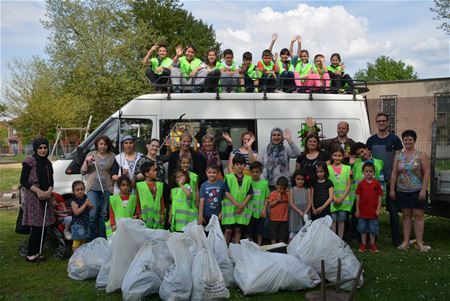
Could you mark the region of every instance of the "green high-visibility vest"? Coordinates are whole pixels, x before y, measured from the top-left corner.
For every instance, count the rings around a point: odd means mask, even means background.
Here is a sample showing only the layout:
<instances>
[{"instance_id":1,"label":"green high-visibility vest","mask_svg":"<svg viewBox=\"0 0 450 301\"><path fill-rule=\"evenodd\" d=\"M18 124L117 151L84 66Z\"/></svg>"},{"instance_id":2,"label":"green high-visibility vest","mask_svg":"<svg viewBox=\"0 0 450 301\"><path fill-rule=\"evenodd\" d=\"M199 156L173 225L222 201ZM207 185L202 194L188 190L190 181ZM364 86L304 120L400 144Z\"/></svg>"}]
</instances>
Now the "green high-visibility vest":
<instances>
[{"instance_id":1,"label":"green high-visibility vest","mask_svg":"<svg viewBox=\"0 0 450 301\"><path fill-rule=\"evenodd\" d=\"M252 181L252 185L253 194L248 206L251 209L252 213L252 217L256 218L260 218L261 217L261 213L264 207L265 200L269 197L270 192L267 180L260 180L256 182Z\"/></svg>"},{"instance_id":2,"label":"green high-visibility vest","mask_svg":"<svg viewBox=\"0 0 450 301\"><path fill-rule=\"evenodd\" d=\"M313 66L312 67L313 73L321 75L320 76L320 78L323 78L323 74L327 73L327 69L323 71L325 72L321 74L319 71L319 68L315 65Z\"/></svg>"},{"instance_id":3,"label":"green high-visibility vest","mask_svg":"<svg viewBox=\"0 0 450 301\"><path fill-rule=\"evenodd\" d=\"M337 197L341 197L344 195L350 175L351 167L347 165L341 165L342 167L339 177L336 177L336 173L330 164L328 167L329 174L329 178L332 182L334 187L334 195ZM331 202L330 211L333 212L340 211L344 211L351 212L352 207L354 203L350 201L349 194L348 194L344 199L340 205L336 205L333 200L332 204Z\"/></svg>"},{"instance_id":4,"label":"green high-visibility vest","mask_svg":"<svg viewBox=\"0 0 450 301\"><path fill-rule=\"evenodd\" d=\"M279 71L277 72L280 74L285 71L295 72L294 71L294 67L290 61L287 64L288 67L287 70L284 70L284 65L281 60L278 60Z\"/></svg>"},{"instance_id":5,"label":"green high-visibility vest","mask_svg":"<svg viewBox=\"0 0 450 301\"><path fill-rule=\"evenodd\" d=\"M196 206L196 197L197 197L196 193L197 193L196 189L198 186L198 176L196 173L190 172L189 173L190 182L189 185L190 185L192 189L191 200L191 208L193 211L198 213L198 209Z\"/></svg>"},{"instance_id":6,"label":"green high-visibility vest","mask_svg":"<svg viewBox=\"0 0 450 301\"><path fill-rule=\"evenodd\" d=\"M179 58L179 64L181 72L184 77L189 78L193 70L199 67L202 63L201 59L195 58L190 62L189 63L187 59L184 55L183 57Z\"/></svg>"},{"instance_id":7,"label":"green high-visibility vest","mask_svg":"<svg viewBox=\"0 0 450 301\"><path fill-rule=\"evenodd\" d=\"M354 202L356 198L355 192L359 183L364 179L364 175L362 169L364 162L361 158L355 160L352 168L352 172L353 178L350 192L349 196L351 201ZM374 178L380 182L384 184L382 185L383 193L383 197L382 199L384 204L386 197L386 189L384 181L384 175L381 174L382 169L383 171L384 161L377 159L373 158L371 159L374 163L375 169L375 173Z\"/></svg>"},{"instance_id":8,"label":"green high-visibility vest","mask_svg":"<svg viewBox=\"0 0 450 301\"><path fill-rule=\"evenodd\" d=\"M296 64L295 69L295 71L298 72L301 77L303 77L307 75L310 71L313 66L309 63L304 64L300 61Z\"/></svg>"},{"instance_id":9,"label":"green high-visibility vest","mask_svg":"<svg viewBox=\"0 0 450 301\"><path fill-rule=\"evenodd\" d=\"M187 199L186 195L180 187L176 187L171 189L172 203L171 214L172 212L171 223L171 230L179 232L183 230L186 225L197 218L197 214L192 209L191 205L191 201ZM184 187L191 189L190 184L184 184Z\"/></svg>"},{"instance_id":10,"label":"green high-visibility vest","mask_svg":"<svg viewBox=\"0 0 450 301\"><path fill-rule=\"evenodd\" d=\"M252 213L251 209L247 205L244 209L240 214L236 214L236 208L230 200L224 198L222 201L222 224L227 225L236 224L247 225L249 224ZM239 186L236 176L232 173L228 173L230 174L225 175L225 181L228 185L231 194L238 203L243 203L251 186L252 181L250 176L244 175L243 181L241 186Z\"/></svg>"},{"instance_id":11,"label":"green high-visibility vest","mask_svg":"<svg viewBox=\"0 0 450 301\"><path fill-rule=\"evenodd\" d=\"M339 66L335 67L331 65L327 67L327 70L332 72L333 73L337 70L341 71L341 66Z\"/></svg>"},{"instance_id":12,"label":"green high-visibility vest","mask_svg":"<svg viewBox=\"0 0 450 301\"><path fill-rule=\"evenodd\" d=\"M160 222L161 210L161 199L163 192L163 186L164 184L160 182L156 182L156 195L154 199L146 181L136 183L136 188L139 195L140 204L141 208L141 212L142 218L147 228L159 229L163 229L164 221Z\"/></svg>"},{"instance_id":13,"label":"green high-visibility vest","mask_svg":"<svg viewBox=\"0 0 450 301\"><path fill-rule=\"evenodd\" d=\"M230 68L231 71L236 71L237 69L236 63L237 62L233 61L231 67L228 67L224 62L220 63L220 65L219 69L223 69Z\"/></svg>"},{"instance_id":14,"label":"green high-visibility vest","mask_svg":"<svg viewBox=\"0 0 450 301\"><path fill-rule=\"evenodd\" d=\"M256 66L254 64L250 64L247 70L247 73L250 78L254 80L258 79L258 75L256 69L255 71ZM243 66L242 68L243 65L242 64L238 67L242 70Z\"/></svg>"},{"instance_id":15,"label":"green high-visibility vest","mask_svg":"<svg viewBox=\"0 0 450 301\"><path fill-rule=\"evenodd\" d=\"M125 208L123 205L122 200L119 194L115 195L113 195L109 197L109 203L114 213L114 216L116 221L121 218L128 218L132 217L135 213L136 207L136 196L134 195L130 195L128 201L127 205ZM105 222L106 232L106 236L109 237L113 234L112 227L111 228L110 220L109 220Z\"/></svg>"},{"instance_id":16,"label":"green high-visibility vest","mask_svg":"<svg viewBox=\"0 0 450 301\"><path fill-rule=\"evenodd\" d=\"M154 72L154 73L159 75L162 74L162 71L158 72L156 72L156 68L158 67L162 67L169 68L172 66L172 59L168 57L165 57L163 60L159 61L159 58L153 58L150 60L151 64L151 68Z\"/></svg>"}]
</instances>

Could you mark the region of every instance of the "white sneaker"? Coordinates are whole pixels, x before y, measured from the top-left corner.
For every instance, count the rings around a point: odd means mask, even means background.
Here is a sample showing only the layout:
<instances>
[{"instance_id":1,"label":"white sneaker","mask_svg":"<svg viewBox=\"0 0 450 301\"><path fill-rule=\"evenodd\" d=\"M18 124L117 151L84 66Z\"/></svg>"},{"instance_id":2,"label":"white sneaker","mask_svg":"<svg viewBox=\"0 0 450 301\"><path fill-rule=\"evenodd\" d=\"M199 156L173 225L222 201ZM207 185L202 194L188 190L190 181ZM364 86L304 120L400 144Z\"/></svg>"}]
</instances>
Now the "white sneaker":
<instances>
[{"instance_id":1,"label":"white sneaker","mask_svg":"<svg viewBox=\"0 0 450 301\"><path fill-rule=\"evenodd\" d=\"M68 229L64 229L64 236L66 240L71 240L72 238L71 233Z\"/></svg>"}]
</instances>

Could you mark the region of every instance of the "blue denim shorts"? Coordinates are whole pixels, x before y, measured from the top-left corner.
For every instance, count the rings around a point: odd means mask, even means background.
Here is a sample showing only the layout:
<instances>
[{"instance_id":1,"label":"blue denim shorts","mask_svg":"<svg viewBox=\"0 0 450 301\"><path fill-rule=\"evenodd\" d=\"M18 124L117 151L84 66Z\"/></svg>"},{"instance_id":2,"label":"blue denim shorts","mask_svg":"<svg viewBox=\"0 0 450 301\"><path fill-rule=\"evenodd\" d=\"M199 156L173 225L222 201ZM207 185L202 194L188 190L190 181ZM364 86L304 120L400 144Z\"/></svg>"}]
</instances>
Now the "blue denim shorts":
<instances>
[{"instance_id":1,"label":"blue denim shorts","mask_svg":"<svg viewBox=\"0 0 450 301\"><path fill-rule=\"evenodd\" d=\"M358 219L357 230L358 232L363 234L364 233L372 234L374 235L378 235L379 233L379 223L378 219L368 219L360 218Z\"/></svg>"},{"instance_id":2,"label":"blue denim shorts","mask_svg":"<svg viewBox=\"0 0 450 301\"><path fill-rule=\"evenodd\" d=\"M72 224L71 229L72 235L72 239L75 240L88 240L90 237L90 232L89 227L88 225L78 224Z\"/></svg>"},{"instance_id":3,"label":"blue denim shorts","mask_svg":"<svg viewBox=\"0 0 450 301\"><path fill-rule=\"evenodd\" d=\"M347 212L345 211L334 211L336 212L332 212L331 215L333 222L343 222L347 220Z\"/></svg>"}]
</instances>

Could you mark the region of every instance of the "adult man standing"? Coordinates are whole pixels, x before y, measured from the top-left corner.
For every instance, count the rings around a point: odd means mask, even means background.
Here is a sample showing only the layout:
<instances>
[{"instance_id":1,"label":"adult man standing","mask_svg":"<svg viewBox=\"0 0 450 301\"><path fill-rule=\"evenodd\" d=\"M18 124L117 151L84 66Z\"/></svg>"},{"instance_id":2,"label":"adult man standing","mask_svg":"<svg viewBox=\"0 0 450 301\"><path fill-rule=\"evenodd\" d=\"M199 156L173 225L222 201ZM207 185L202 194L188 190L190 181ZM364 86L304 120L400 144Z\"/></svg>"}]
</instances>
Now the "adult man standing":
<instances>
[{"instance_id":1,"label":"adult man standing","mask_svg":"<svg viewBox=\"0 0 450 301\"><path fill-rule=\"evenodd\" d=\"M389 118L387 114L380 112L376 116L377 133L372 136L368 139L366 144L369 150L371 150L374 157L381 159L384 163L383 172L385 179L386 187L386 191L390 191L390 179L395 155L398 155L403 147L400 139L395 135L389 132L387 128ZM391 200L388 193L386 199L386 204L389 212L392 241L395 246L399 246L402 241L400 235L400 230L398 210L395 201Z\"/></svg>"},{"instance_id":2,"label":"adult man standing","mask_svg":"<svg viewBox=\"0 0 450 301\"><path fill-rule=\"evenodd\" d=\"M332 154L333 150L335 150L338 146L344 150L344 157L342 163L347 164L354 163L351 160L351 150L355 143L356 142L347 136L349 129L349 124L345 121L340 121L337 126L337 137L329 139L324 140L321 142L322 148L326 150L328 153Z\"/></svg>"}]
</instances>

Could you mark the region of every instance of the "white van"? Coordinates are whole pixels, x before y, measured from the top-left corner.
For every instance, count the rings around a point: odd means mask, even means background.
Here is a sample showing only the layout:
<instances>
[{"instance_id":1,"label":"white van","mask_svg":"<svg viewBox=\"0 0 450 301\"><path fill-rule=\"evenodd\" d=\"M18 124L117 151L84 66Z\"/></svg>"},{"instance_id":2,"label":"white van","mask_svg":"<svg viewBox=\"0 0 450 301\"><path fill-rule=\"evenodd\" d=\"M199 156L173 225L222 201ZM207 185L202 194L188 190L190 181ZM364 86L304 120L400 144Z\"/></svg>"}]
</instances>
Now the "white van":
<instances>
[{"instance_id":1,"label":"white van","mask_svg":"<svg viewBox=\"0 0 450 301\"><path fill-rule=\"evenodd\" d=\"M150 94L141 96L134 99L121 108L121 135L132 135L137 138L136 145L136 150L146 155L145 140L155 137L163 140L182 114L186 114L176 128L189 130L200 139L206 132L216 136L216 147L221 148L227 146L222 137L222 132L229 132L233 140L233 149L241 146L240 136L242 132L249 131L254 132L257 138L254 146L257 151L267 146L271 129L277 127L291 129L294 140L300 145L300 140L297 133L301 128L307 117L312 116L322 130L320 134L327 138L335 137L337 124L341 120L347 121L350 126L349 137L356 141L366 141L370 134L370 130L365 99L360 95L277 93L234 93L217 95L212 93L195 93L191 94ZM101 124L76 150L53 164L55 185L54 190L63 195L71 194L71 182L81 179L80 166L86 154L94 148L94 141L100 134L109 136L115 146L118 137L119 115L119 110Z\"/></svg>"}]
</instances>

